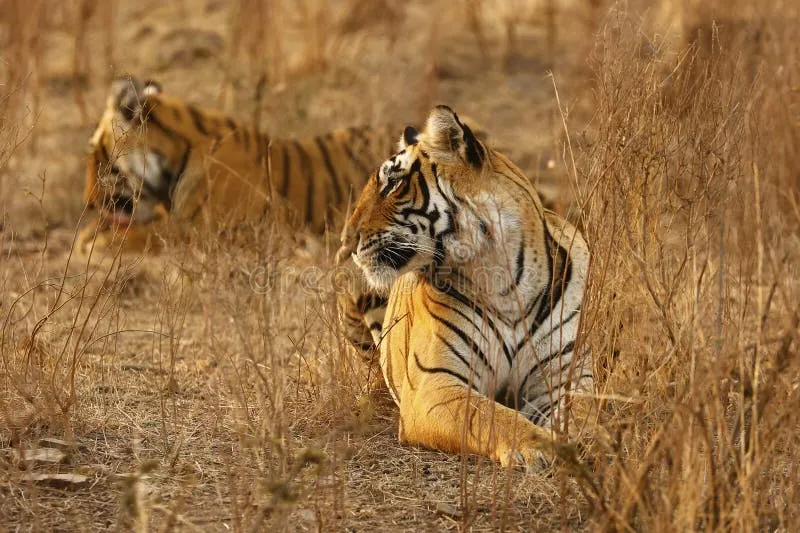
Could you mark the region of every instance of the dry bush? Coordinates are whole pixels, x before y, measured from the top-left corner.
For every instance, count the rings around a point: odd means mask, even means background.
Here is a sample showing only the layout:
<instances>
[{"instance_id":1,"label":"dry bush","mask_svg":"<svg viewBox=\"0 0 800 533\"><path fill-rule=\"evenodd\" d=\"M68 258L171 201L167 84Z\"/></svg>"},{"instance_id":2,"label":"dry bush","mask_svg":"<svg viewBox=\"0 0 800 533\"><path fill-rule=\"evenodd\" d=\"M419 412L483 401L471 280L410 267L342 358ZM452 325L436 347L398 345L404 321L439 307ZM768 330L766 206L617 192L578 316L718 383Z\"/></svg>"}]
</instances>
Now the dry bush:
<instances>
[{"instance_id":1,"label":"dry bush","mask_svg":"<svg viewBox=\"0 0 800 533\"><path fill-rule=\"evenodd\" d=\"M575 165L584 227L593 249L592 273L583 328L594 353L605 423L616 445L595 455L597 486L595 523L603 530L795 530L800 522L797 511L800 497L792 470L797 461L798 413L800 370L796 361L798 314L796 211L798 134L796 122L788 118L788 100L798 64L796 27L779 22L789 14L779 11L757 23L770 35L771 45L757 55L739 46L716 48L700 56L694 48L679 51L677 63L660 55L641 42L636 25L626 13L614 12L597 43L594 129L577 152ZM748 42L735 33L716 42Z\"/></svg>"}]
</instances>

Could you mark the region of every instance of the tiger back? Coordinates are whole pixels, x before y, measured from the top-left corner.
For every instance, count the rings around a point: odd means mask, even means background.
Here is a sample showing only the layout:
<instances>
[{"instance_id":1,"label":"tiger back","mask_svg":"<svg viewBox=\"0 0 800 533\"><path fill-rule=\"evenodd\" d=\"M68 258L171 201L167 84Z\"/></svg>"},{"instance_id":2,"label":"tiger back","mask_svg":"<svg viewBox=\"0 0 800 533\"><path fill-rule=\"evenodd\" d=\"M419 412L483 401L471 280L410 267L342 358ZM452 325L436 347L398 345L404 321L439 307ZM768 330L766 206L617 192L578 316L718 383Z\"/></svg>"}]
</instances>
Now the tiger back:
<instances>
[{"instance_id":1,"label":"tiger back","mask_svg":"<svg viewBox=\"0 0 800 533\"><path fill-rule=\"evenodd\" d=\"M422 133L407 127L398 153L383 163L366 185L345 228L338 257L352 256L374 289L389 296L380 342L380 364L388 388L400 410L399 440L446 451L487 455L505 465L521 462L538 468L552 458L552 430L570 395L593 387L591 362L585 353L576 353L576 341L589 258L588 247L578 231L560 217L544 210L531 182L505 156L485 146L449 107L434 108Z\"/></svg>"}]
</instances>

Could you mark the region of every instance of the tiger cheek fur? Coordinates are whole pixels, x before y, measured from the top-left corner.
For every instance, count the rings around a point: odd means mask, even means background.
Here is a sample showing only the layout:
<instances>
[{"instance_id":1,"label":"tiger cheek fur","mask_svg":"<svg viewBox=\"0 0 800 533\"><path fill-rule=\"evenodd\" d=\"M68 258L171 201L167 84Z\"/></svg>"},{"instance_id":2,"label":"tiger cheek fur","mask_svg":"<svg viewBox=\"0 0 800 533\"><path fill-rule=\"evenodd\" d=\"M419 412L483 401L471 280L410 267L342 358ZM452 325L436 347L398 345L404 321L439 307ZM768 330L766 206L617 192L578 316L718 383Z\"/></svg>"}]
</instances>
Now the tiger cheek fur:
<instances>
[{"instance_id":1,"label":"tiger cheek fur","mask_svg":"<svg viewBox=\"0 0 800 533\"><path fill-rule=\"evenodd\" d=\"M434 108L422 133L404 132L401 152L383 163L362 194L348 223L350 247L357 241L356 259L372 283L379 268L379 259L400 242L415 247L412 260L396 260L383 328L380 363L386 383L400 410L400 441L447 451L487 455L505 465L521 462L538 469L550 455L551 429L569 391L590 391L593 381L589 359L574 352L589 253L580 234L563 219L545 211L529 181L508 159L483 145L448 107ZM386 289L388 276L382 276L380 289Z\"/></svg>"}]
</instances>

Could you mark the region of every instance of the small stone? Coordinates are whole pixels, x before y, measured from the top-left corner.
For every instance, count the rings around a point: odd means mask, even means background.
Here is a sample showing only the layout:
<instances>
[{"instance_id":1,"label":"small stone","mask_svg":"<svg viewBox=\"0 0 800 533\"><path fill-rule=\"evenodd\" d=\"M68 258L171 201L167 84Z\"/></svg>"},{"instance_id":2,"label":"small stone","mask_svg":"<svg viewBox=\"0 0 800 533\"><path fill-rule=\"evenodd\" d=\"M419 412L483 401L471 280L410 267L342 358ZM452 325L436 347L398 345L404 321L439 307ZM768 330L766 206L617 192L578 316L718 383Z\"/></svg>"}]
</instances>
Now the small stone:
<instances>
[{"instance_id":1,"label":"small stone","mask_svg":"<svg viewBox=\"0 0 800 533\"><path fill-rule=\"evenodd\" d=\"M299 521L309 523L316 523L316 514L313 510L307 509L301 509L297 511L297 517Z\"/></svg>"},{"instance_id":2,"label":"small stone","mask_svg":"<svg viewBox=\"0 0 800 533\"><path fill-rule=\"evenodd\" d=\"M33 482L39 484L44 484L56 488L66 489L79 488L89 484L90 478L79 474L60 474L38 473L27 473L22 476L22 480Z\"/></svg>"},{"instance_id":3,"label":"small stone","mask_svg":"<svg viewBox=\"0 0 800 533\"><path fill-rule=\"evenodd\" d=\"M455 519L460 519L463 515L462 511L455 506L446 503L440 502L436 504L435 511L437 514Z\"/></svg>"},{"instance_id":4,"label":"small stone","mask_svg":"<svg viewBox=\"0 0 800 533\"><path fill-rule=\"evenodd\" d=\"M45 448L54 448L65 452L69 452L73 450L78 449L77 443L68 441L62 439L54 438L40 438L38 444Z\"/></svg>"},{"instance_id":5,"label":"small stone","mask_svg":"<svg viewBox=\"0 0 800 533\"><path fill-rule=\"evenodd\" d=\"M24 450L20 453L18 450L14 450L14 456L19 461L29 463L54 463L56 464L64 462L67 458L67 454L60 450L55 448L50 448L44 447L42 448L28 449Z\"/></svg>"}]
</instances>

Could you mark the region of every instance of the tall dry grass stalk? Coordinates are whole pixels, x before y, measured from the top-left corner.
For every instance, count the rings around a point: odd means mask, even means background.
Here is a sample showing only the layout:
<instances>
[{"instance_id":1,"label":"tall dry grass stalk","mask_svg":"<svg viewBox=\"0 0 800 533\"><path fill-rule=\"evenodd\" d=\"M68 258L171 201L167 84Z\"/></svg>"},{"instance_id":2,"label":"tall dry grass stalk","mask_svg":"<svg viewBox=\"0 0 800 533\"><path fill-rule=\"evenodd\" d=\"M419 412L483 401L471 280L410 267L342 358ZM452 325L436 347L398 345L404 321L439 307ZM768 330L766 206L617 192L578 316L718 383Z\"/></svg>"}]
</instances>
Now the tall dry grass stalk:
<instances>
[{"instance_id":1,"label":"tall dry grass stalk","mask_svg":"<svg viewBox=\"0 0 800 533\"><path fill-rule=\"evenodd\" d=\"M238 58L245 57L247 73L254 82L256 93L256 105L254 121L257 126L260 121L260 103L265 87L272 87L285 83L286 63L283 53L283 26L284 8L281 0L241 0L232 6L230 15L229 38L229 59L225 73L226 85L241 83L240 79L244 73L232 70L239 65Z\"/></svg>"},{"instance_id":2,"label":"tall dry grass stalk","mask_svg":"<svg viewBox=\"0 0 800 533\"><path fill-rule=\"evenodd\" d=\"M89 119L86 98L86 93L93 78L92 58L98 55L95 51L95 44L89 41L92 21L102 29L102 50L101 79L107 86L116 74L114 70L114 54L116 38L116 21L117 5L116 0L74 0L73 3L62 6L71 18L70 30L73 38L72 59L72 85L74 100L79 112L82 125L88 125Z\"/></svg>"},{"instance_id":3,"label":"tall dry grass stalk","mask_svg":"<svg viewBox=\"0 0 800 533\"><path fill-rule=\"evenodd\" d=\"M18 0L7 0L3 6L3 14L0 18L0 27L4 38L0 44L0 83L2 83L2 93L0 97L0 130L15 139L9 143L16 148L22 141L21 137L29 137L29 146L34 149L36 145L36 130L33 126L41 110L41 67L43 48L43 36L46 25L46 3L41 1L25 2ZM6 163L11 153L0 154L0 174L4 158Z\"/></svg>"},{"instance_id":4,"label":"tall dry grass stalk","mask_svg":"<svg viewBox=\"0 0 800 533\"><path fill-rule=\"evenodd\" d=\"M797 27L781 22L788 14L780 10L750 24L760 24L770 41L760 54L749 53L747 33L725 34L726 48L715 47L701 59L695 47L680 51L677 62L643 50L636 24L621 12L613 13L599 38L595 56L595 129L576 152L574 166L583 224L593 250L592 272L583 321L584 334L594 354L604 421L616 444L594 456L598 488L596 523L602 530L793 530L800 522L798 485L792 472L797 460L798 417L800 370L797 363L798 289L797 213L792 208L799 187L795 155L799 147L796 123L786 117L792 80L798 76ZM755 70L755 76L742 75L746 66Z\"/></svg>"}]
</instances>

